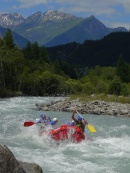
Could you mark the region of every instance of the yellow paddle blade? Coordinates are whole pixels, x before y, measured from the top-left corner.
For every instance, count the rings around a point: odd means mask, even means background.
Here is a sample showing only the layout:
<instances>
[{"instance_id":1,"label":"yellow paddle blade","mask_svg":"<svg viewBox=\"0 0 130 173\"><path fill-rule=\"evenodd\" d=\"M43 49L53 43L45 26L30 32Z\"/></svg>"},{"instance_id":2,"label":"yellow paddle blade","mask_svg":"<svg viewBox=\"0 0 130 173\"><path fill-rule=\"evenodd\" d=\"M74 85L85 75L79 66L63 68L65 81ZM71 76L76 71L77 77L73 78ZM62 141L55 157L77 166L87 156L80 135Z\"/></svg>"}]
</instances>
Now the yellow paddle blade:
<instances>
[{"instance_id":1,"label":"yellow paddle blade","mask_svg":"<svg viewBox=\"0 0 130 173\"><path fill-rule=\"evenodd\" d=\"M88 128L91 132L95 133L96 131L96 130L92 125L88 124Z\"/></svg>"}]
</instances>

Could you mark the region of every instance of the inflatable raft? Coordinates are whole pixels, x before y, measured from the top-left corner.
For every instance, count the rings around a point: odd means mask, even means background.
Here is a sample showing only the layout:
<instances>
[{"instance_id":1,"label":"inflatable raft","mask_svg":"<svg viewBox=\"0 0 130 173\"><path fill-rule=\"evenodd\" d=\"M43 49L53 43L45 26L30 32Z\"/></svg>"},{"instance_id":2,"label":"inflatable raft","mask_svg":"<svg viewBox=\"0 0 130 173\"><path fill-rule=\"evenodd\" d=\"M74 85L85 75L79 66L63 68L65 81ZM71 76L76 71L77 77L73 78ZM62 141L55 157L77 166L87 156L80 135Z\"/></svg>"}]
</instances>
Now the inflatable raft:
<instances>
[{"instance_id":1,"label":"inflatable raft","mask_svg":"<svg viewBox=\"0 0 130 173\"><path fill-rule=\"evenodd\" d=\"M50 133L52 138L57 141L63 140L70 139L74 142L78 143L85 139L85 135L83 133L78 127L74 126L66 125L67 124L63 125L56 129L51 130Z\"/></svg>"}]
</instances>

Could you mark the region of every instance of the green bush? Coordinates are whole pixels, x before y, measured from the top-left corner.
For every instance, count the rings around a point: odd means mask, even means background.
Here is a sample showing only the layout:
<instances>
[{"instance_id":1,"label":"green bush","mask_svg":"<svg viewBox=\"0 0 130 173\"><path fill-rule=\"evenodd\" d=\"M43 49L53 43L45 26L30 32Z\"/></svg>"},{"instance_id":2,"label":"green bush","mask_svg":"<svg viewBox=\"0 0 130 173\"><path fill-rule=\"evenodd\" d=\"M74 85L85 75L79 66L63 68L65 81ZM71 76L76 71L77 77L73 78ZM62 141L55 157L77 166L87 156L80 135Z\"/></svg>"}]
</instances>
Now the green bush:
<instances>
[{"instance_id":1,"label":"green bush","mask_svg":"<svg viewBox=\"0 0 130 173\"><path fill-rule=\"evenodd\" d=\"M72 94L77 93L82 91L82 86L80 82L76 80L70 79L66 81L65 84L66 91L68 94Z\"/></svg>"},{"instance_id":2,"label":"green bush","mask_svg":"<svg viewBox=\"0 0 130 173\"><path fill-rule=\"evenodd\" d=\"M0 90L0 96L1 98L8 97L12 97L13 95L12 91L6 88L2 88L1 90L0 88L1 92Z\"/></svg>"},{"instance_id":3,"label":"green bush","mask_svg":"<svg viewBox=\"0 0 130 173\"><path fill-rule=\"evenodd\" d=\"M102 81L98 81L98 82L95 88L96 88L96 93L107 93L108 88L107 83L106 83Z\"/></svg>"},{"instance_id":4,"label":"green bush","mask_svg":"<svg viewBox=\"0 0 130 173\"><path fill-rule=\"evenodd\" d=\"M83 88L82 92L85 94L89 95L95 93L95 88L92 84L88 83L84 83L86 84L83 84Z\"/></svg>"},{"instance_id":5,"label":"green bush","mask_svg":"<svg viewBox=\"0 0 130 173\"><path fill-rule=\"evenodd\" d=\"M128 86L126 84L122 84L122 89L120 95L127 96L130 94L129 89L128 91Z\"/></svg>"},{"instance_id":6,"label":"green bush","mask_svg":"<svg viewBox=\"0 0 130 173\"><path fill-rule=\"evenodd\" d=\"M111 94L120 95L122 88L122 84L119 77L115 77L117 78L114 78L114 81L113 79L109 86L108 93Z\"/></svg>"}]
</instances>

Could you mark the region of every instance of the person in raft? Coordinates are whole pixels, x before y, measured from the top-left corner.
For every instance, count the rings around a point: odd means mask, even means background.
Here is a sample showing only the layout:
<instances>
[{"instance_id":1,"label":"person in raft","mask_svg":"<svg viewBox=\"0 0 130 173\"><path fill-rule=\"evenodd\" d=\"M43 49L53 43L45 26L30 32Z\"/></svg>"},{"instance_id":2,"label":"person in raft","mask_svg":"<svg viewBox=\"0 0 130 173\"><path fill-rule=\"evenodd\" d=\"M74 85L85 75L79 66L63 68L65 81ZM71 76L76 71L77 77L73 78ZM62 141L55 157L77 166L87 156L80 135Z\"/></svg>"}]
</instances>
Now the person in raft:
<instances>
[{"instance_id":1,"label":"person in raft","mask_svg":"<svg viewBox=\"0 0 130 173\"><path fill-rule=\"evenodd\" d=\"M73 119L72 122L71 121L70 126L75 126L75 121Z\"/></svg>"},{"instance_id":2,"label":"person in raft","mask_svg":"<svg viewBox=\"0 0 130 173\"><path fill-rule=\"evenodd\" d=\"M59 121L58 120L57 118L53 118L53 119L54 120L50 121L50 125L55 126L53 125L57 125L55 124Z\"/></svg>"},{"instance_id":3,"label":"person in raft","mask_svg":"<svg viewBox=\"0 0 130 173\"><path fill-rule=\"evenodd\" d=\"M40 114L40 118L35 120L37 121L35 122L40 123L44 123L45 125L49 125L51 121L50 117L47 118L45 113L44 112Z\"/></svg>"},{"instance_id":4,"label":"person in raft","mask_svg":"<svg viewBox=\"0 0 130 173\"><path fill-rule=\"evenodd\" d=\"M52 122L51 120L49 124L49 126L50 124L53 129L54 129L58 127L57 125L58 119L57 118L53 118Z\"/></svg>"},{"instance_id":5,"label":"person in raft","mask_svg":"<svg viewBox=\"0 0 130 173\"><path fill-rule=\"evenodd\" d=\"M85 131L85 127L87 123L87 121L83 119L79 114L78 117L78 121L74 116L76 112L76 109L74 109L72 114L72 118L74 121L77 127L79 127L83 133Z\"/></svg>"}]
</instances>

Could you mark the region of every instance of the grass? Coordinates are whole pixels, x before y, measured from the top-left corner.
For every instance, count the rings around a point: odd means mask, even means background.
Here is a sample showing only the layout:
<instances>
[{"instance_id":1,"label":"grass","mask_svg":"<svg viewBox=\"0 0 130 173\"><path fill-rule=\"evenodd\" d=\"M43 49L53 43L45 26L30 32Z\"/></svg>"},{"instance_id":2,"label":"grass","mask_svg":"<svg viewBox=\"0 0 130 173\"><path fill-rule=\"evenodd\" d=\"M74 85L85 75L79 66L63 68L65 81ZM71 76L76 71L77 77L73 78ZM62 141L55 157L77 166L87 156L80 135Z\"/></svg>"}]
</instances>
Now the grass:
<instances>
[{"instance_id":1,"label":"grass","mask_svg":"<svg viewBox=\"0 0 130 173\"><path fill-rule=\"evenodd\" d=\"M83 94L78 95L80 94L73 94L75 95L71 95L70 98L72 100L78 99L83 102L87 102L97 100L108 102L114 102L126 104L126 103L130 104L130 97L121 96L111 95L102 94L98 94L88 95L90 96Z\"/></svg>"}]
</instances>

